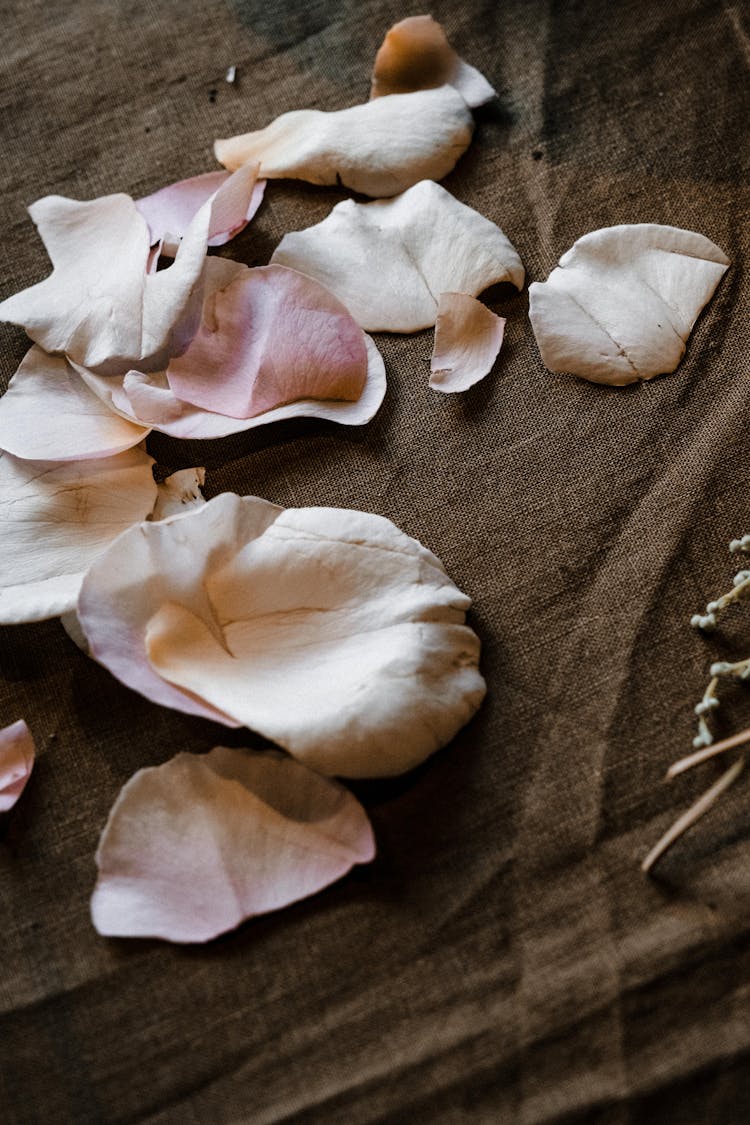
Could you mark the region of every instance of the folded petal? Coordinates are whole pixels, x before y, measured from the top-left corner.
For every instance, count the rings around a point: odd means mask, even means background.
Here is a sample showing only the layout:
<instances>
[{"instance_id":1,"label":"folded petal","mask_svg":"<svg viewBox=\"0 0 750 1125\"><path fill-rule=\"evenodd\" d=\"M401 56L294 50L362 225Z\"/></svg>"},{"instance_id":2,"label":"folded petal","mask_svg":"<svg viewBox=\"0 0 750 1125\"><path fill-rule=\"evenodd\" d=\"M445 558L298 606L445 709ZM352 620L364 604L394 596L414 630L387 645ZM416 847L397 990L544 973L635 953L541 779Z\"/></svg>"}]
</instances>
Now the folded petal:
<instances>
[{"instance_id":1,"label":"folded petal","mask_svg":"<svg viewBox=\"0 0 750 1125\"><path fill-rule=\"evenodd\" d=\"M429 15L408 17L391 27L377 53L371 84L371 98L438 87L446 83L455 87L470 107L477 107L492 99L497 93L480 72L462 60L451 46L441 25Z\"/></svg>"},{"instance_id":2,"label":"folded petal","mask_svg":"<svg viewBox=\"0 0 750 1125\"><path fill-rule=\"evenodd\" d=\"M367 353L364 334L342 304L319 283L293 270L274 265L244 271L237 279L205 300L202 325L185 354L172 360L167 369L168 382L175 395L184 402L235 418L248 418L300 399L357 401L363 391L367 374Z\"/></svg>"},{"instance_id":3,"label":"folded petal","mask_svg":"<svg viewBox=\"0 0 750 1125\"><path fill-rule=\"evenodd\" d=\"M485 377L491 370L502 344L505 322L479 301L465 293L442 293L439 300L429 384L433 389L448 393L459 392L467 389Z\"/></svg>"},{"instance_id":4,"label":"folded petal","mask_svg":"<svg viewBox=\"0 0 750 1125\"><path fill-rule=\"evenodd\" d=\"M148 224L151 244L162 243L160 252L168 256L174 256L180 241L199 210L229 179L229 173L220 171L207 173L171 184L146 197L136 200L136 207ZM214 247L225 244L244 229L259 207L264 195L265 181L256 181L242 219L224 231L214 231L208 241L208 245ZM231 221L237 216L229 215L224 221Z\"/></svg>"},{"instance_id":5,"label":"folded petal","mask_svg":"<svg viewBox=\"0 0 750 1125\"><path fill-rule=\"evenodd\" d=\"M91 904L93 925L104 936L161 938L176 942L204 942L232 929L248 918L275 910L313 894L345 875L354 864L370 862L376 853L372 829L363 807L344 787L275 752L253 753L218 747L205 756L181 753L160 767L139 770L121 790L102 835L96 857L99 873Z\"/></svg>"},{"instance_id":6,"label":"folded petal","mask_svg":"<svg viewBox=\"0 0 750 1125\"><path fill-rule=\"evenodd\" d=\"M20 720L0 730L0 813L9 811L19 798L29 778L33 767L35 755L35 746L33 738L25 721Z\"/></svg>"},{"instance_id":7,"label":"folded petal","mask_svg":"<svg viewBox=\"0 0 750 1125\"><path fill-rule=\"evenodd\" d=\"M157 499L150 519L156 521L182 514L186 511L204 505L206 501L201 490L205 482L205 468L197 467L178 471L166 477L157 487Z\"/></svg>"},{"instance_id":8,"label":"folded petal","mask_svg":"<svg viewBox=\"0 0 750 1125\"><path fill-rule=\"evenodd\" d=\"M174 437L186 439L215 439L278 421L300 416L324 419L347 425L362 425L370 421L380 407L386 391L385 367L381 356L372 339L365 335L367 358L366 382L359 398L355 402L303 399L270 410L249 419L236 419L184 403L175 396L169 385L165 372L147 374L132 370L121 380L103 378L81 367L75 368L90 388L122 416Z\"/></svg>"},{"instance_id":9,"label":"folded petal","mask_svg":"<svg viewBox=\"0 0 750 1125\"><path fill-rule=\"evenodd\" d=\"M50 355L35 345L28 352L0 401L0 448L18 457L31 460L68 461L112 456L136 445L150 432L149 428L118 416L90 390L64 357Z\"/></svg>"},{"instance_id":10,"label":"folded petal","mask_svg":"<svg viewBox=\"0 0 750 1125\"><path fill-rule=\"evenodd\" d=\"M394 199L361 205L350 200L338 204L324 221L310 228L285 235L272 257L272 262L293 268L314 278L337 296L364 329L409 332L432 326L437 318L437 296L444 292L461 292L474 296L495 283L508 281L520 289L524 280L524 267L509 240L495 224L458 201L436 182L423 181Z\"/></svg>"},{"instance_id":11,"label":"folded petal","mask_svg":"<svg viewBox=\"0 0 750 1125\"><path fill-rule=\"evenodd\" d=\"M152 473L153 460L140 449L131 449L113 457L66 463L20 460L7 453L0 454L0 624L15 624L57 616L74 608L82 579L90 563L126 528L150 515L158 492Z\"/></svg>"},{"instance_id":12,"label":"folded petal","mask_svg":"<svg viewBox=\"0 0 750 1125\"><path fill-rule=\"evenodd\" d=\"M450 172L471 141L474 121L463 97L449 84L435 89L392 95L339 111L299 110L285 113L264 129L215 142L216 159L231 171L250 161L260 163L260 175L265 179L293 178L323 185L343 185L368 196L393 196L423 179L440 179Z\"/></svg>"},{"instance_id":13,"label":"folded petal","mask_svg":"<svg viewBox=\"0 0 750 1125\"><path fill-rule=\"evenodd\" d=\"M450 740L478 707L486 689L478 671L479 639L464 623L469 599L453 584L434 555L382 517L359 512L321 508L281 510L255 498L225 494L175 521L144 526L119 538L115 557L99 559L85 578L78 613L94 656L137 690L181 709L198 700L268 737L322 773L356 777L392 775L411 768Z\"/></svg>"},{"instance_id":14,"label":"folded petal","mask_svg":"<svg viewBox=\"0 0 750 1125\"><path fill-rule=\"evenodd\" d=\"M201 282L208 240L212 234L230 229L245 215L255 181L255 169L246 167L228 179L199 210L185 233L171 268L149 274L149 236L146 222L129 196L118 194L82 203L52 195L33 204L29 210L54 266L46 280L5 300L0 306L0 318L22 326L46 351L64 353L77 363L111 374L136 365L162 366L171 346L185 335L181 321L199 319L202 300Z\"/></svg>"},{"instance_id":15,"label":"folded petal","mask_svg":"<svg viewBox=\"0 0 750 1125\"><path fill-rule=\"evenodd\" d=\"M572 373L594 382L623 385L673 371L681 360L690 331L730 263L728 258L713 242L699 234L653 223L604 228L581 237L562 258L545 283L533 283L529 288L531 322L544 364L550 371Z\"/></svg>"}]
</instances>

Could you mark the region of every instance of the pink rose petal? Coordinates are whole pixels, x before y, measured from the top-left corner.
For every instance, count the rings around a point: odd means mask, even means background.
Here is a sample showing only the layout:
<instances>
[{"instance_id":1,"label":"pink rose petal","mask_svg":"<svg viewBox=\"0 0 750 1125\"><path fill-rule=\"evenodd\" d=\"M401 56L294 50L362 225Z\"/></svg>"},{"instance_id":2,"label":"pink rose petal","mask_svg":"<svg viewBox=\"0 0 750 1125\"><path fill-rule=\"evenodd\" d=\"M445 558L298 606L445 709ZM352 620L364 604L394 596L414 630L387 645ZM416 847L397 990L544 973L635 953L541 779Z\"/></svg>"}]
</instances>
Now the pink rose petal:
<instances>
[{"instance_id":1,"label":"pink rose petal","mask_svg":"<svg viewBox=\"0 0 750 1125\"><path fill-rule=\"evenodd\" d=\"M29 778L33 767L35 755L35 746L33 738L25 721L20 720L0 730L0 813L9 811L19 798Z\"/></svg>"},{"instance_id":2,"label":"pink rose petal","mask_svg":"<svg viewBox=\"0 0 750 1125\"><path fill-rule=\"evenodd\" d=\"M439 300L429 384L433 389L448 393L460 392L467 389L485 377L491 370L502 344L505 324L505 320L497 316L477 299L465 293L441 293Z\"/></svg>"},{"instance_id":3,"label":"pink rose petal","mask_svg":"<svg viewBox=\"0 0 750 1125\"><path fill-rule=\"evenodd\" d=\"M230 174L222 170L203 174L171 184L146 197L136 200L136 207L148 224L152 245L162 243L160 253L174 257L179 242L202 205L228 180ZM215 231L207 242L210 247L222 246L244 229L253 217L263 199L266 181L256 181L242 219L224 231Z\"/></svg>"},{"instance_id":4,"label":"pink rose petal","mask_svg":"<svg viewBox=\"0 0 750 1125\"><path fill-rule=\"evenodd\" d=\"M160 938L176 942L204 942L234 928L247 918L272 911L309 896L345 875L354 864L370 862L376 853L372 830L364 809L348 790L276 752L253 753L218 747L205 756L181 753L160 767L139 770L122 789L111 812L96 855L99 874L91 902L92 920L98 932L106 936Z\"/></svg>"},{"instance_id":5,"label":"pink rose petal","mask_svg":"<svg viewBox=\"0 0 750 1125\"><path fill-rule=\"evenodd\" d=\"M202 325L185 354L171 361L166 372L171 389L180 400L230 417L248 418L300 399L357 401L364 387L367 369L367 354L362 330L339 301L320 284L291 269L275 265L245 271L240 277L205 300Z\"/></svg>"},{"instance_id":6,"label":"pink rose petal","mask_svg":"<svg viewBox=\"0 0 750 1125\"><path fill-rule=\"evenodd\" d=\"M109 457L137 445L149 432L149 428L117 415L89 389L79 375L62 356L52 356L35 345L28 352L0 401L0 447L17 457L34 460L67 461Z\"/></svg>"}]
</instances>

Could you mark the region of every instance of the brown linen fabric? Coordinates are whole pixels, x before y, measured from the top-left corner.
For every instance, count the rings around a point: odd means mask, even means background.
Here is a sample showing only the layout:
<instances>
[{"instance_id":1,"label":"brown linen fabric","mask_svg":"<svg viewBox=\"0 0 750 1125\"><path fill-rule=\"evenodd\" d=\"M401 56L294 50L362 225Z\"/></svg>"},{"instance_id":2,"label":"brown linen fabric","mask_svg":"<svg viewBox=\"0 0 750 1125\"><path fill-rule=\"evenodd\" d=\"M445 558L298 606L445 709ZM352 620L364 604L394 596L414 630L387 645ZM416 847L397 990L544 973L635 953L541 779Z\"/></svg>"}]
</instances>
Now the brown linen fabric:
<instances>
[{"instance_id":1,"label":"brown linen fabric","mask_svg":"<svg viewBox=\"0 0 750 1125\"><path fill-rule=\"evenodd\" d=\"M39 744L38 762L24 797L0 825L0 1118L8 1125L150 1122L154 1125L296 1122L748 1122L750 1113L750 780L745 776L659 866L657 880L643 878L638 863L661 832L721 770L716 764L664 786L665 766L688 750L710 661L750 650L747 612L739 609L717 637L704 641L687 620L732 579L728 539L749 530L748 79L750 17L735 0L585 2L434 2L459 52L497 85L499 98L478 112L475 141L444 186L505 229L534 280L543 279L577 236L603 225L651 221L702 231L733 259L675 374L620 391L545 372L527 319L528 295L489 294L488 304L507 319L506 340L492 376L463 396L440 396L427 388L431 334L376 337L387 364L389 392L375 421L360 430L315 422L278 425L208 445L151 437L148 448L166 468L206 464L208 497L230 488L286 505L331 504L381 512L433 549L471 598L490 692L480 713L450 746L407 778L355 786L376 826L378 859L320 895L200 948L101 939L88 917L97 839L120 787L136 769L217 744L256 746L260 740L152 706L76 651L57 621L0 630L0 725L25 716ZM84 199L118 190L136 195L213 167L211 140L260 126L293 107L340 108L366 99L374 50L402 7L388 2L134 0L21 0L2 9L2 298L46 276L49 264L24 207L48 192ZM321 220L344 192L273 182L255 222L223 252L252 264L265 264L284 232ZM29 346L20 329L0 328L3 387ZM741 690L728 693L719 729L728 734L748 721L750 702Z\"/></svg>"}]
</instances>

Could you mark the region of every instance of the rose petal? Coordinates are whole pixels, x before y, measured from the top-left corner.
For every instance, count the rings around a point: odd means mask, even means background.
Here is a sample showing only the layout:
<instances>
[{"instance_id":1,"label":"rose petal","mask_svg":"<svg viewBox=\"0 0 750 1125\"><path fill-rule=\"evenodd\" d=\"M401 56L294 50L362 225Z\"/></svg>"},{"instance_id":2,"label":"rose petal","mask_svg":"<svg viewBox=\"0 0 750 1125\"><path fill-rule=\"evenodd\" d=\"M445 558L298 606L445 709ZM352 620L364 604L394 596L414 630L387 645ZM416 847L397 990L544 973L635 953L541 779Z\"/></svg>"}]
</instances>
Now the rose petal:
<instances>
[{"instance_id":1,"label":"rose petal","mask_svg":"<svg viewBox=\"0 0 750 1125\"><path fill-rule=\"evenodd\" d=\"M0 813L6 812L12 808L20 796L27 783L33 767L35 755L35 746L33 738L25 721L20 720L0 730Z\"/></svg>"},{"instance_id":2,"label":"rose petal","mask_svg":"<svg viewBox=\"0 0 750 1125\"><path fill-rule=\"evenodd\" d=\"M150 519L156 521L181 514L194 508L203 506L206 502L201 490L205 482L205 468L197 467L178 471L165 478L157 487L157 499Z\"/></svg>"},{"instance_id":3,"label":"rose petal","mask_svg":"<svg viewBox=\"0 0 750 1125\"><path fill-rule=\"evenodd\" d=\"M146 517L154 506L157 491L152 472L153 460L140 449L131 449L110 458L64 463L19 460L6 453L0 454L0 534L2 541L0 556L0 624L12 624L40 620L62 614L75 606L82 577L91 562L126 528Z\"/></svg>"},{"instance_id":4,"label":"rose petal","mask_svg":"<svg viewBox=\"0 0 750 1125\"><path fill-rule=\"evenodd\" d=\"M108 560L101 559L91 566L83 581L77 611L93 657L127 685L160 704L235 726L242 725L211 706L170 685L153 671L145 651L144 636L148 621L165 601L175 598L202 616L212 617L213 612L201 580L205 570L259 534L278 517L282 509L265 501L253 498L243 503L234 494L224 494L195 511L165 521L141 525ZM179 529L168 530L179 521Z\"/></svg>"},{"instance_id":5,"label":"rose petal","mask_svg":"<svg viewBox=\"0 0 750 1125\"><path fill-rule=\"evenodd\" d=\"M438 184L425 180L395 199L366 204L345 201L334 207L329 217L311 228L285 235L272 257L272 262L288 266L317 279L340 299L364 330L411 332L434 325L437 314L437 294L456 290L474 296L492 284L508 280L520 290L524 280L524 269L514 248L497 225L461 203Z\"/></svg>"},{"instance_id":6,"label":"rose petal","mask_svg":"<svg viewBox=\"0 0 750 1125\"><path fill-rule=\"evenodd\" d=\"M268 411L251 419L234 419L181 402L171 390L164 372L148 374L131 371L122 380L104 379L81 367L75 368L92 390L122 416L149 425L154 429L177 438L190 439L215 439L278 421L300 416L320 418L348 425L362 425L370 421L380 407L386 391L385 365L372 339L365 334L368 364L365 388L356 402L300 400Z\"/></svg>"},{"instance_id":7,"label":"rose petal","mask_svg":"<svg viewBox=\"0 0 750 1125\"><path fill-rule=\"evenodd\" d=\"M505 320L497 316L478 300L464 293L442 293L439 299L429 386L436 390L449 393L466 390L485 377L491 370L503 341Z\"/></svg>"},{"instance_id":8,"label":"rose petal","mask_svg":"<svg viewBox=\"0 0 750 1125\"><path fill-rule=\"evenodd\" d=\"M122 418L109 409L86 385L63 357L50 355L35 345L25 357L0 401L0 448L18 457L34 460L65 461L109 457L137 445L150 432L148 428Z\"/></svg>"},{"instance_id":9,"label":"rose petal","mask_svg":"<svg viewBox=\"0 0 750 1125\"><path fill-rule=\"evenodd\" d=\"M184 356L172 360L166 372L171 391L182 401L231 417L247 418L301 399L357 401L364 388L367 371L367 351L362 330L336 298L314 280L279 265L246 270L236 280L204 302L203 323Z\"/></svg>"},{"instance_id":10,"label":"rose petal","mask_svg":"<svg viewBox=\"0 0 750 1125\"><path fill-rule=\"evenodd\" d=\"M148 274L149 242L147 226L131 198L120 193L84 203L53 196L35 202L29 210L52 261L53 271L44 281L11 297L0 305L0 318L21 325L34 340L50 352L63 352L82 366L101 368L104 374L118 373L132 365L162 366L175 336L180 339L180 321L199 318L202 299L199 283L204 265L208 239L213 233L228 230L245 213L255 180L254 169L248 166L234 175L202 206L188 228L171 268Z\"/></svg>"},{"instance_id":11,"label":"rose petal","mask_svg":"<svg viewBox=\"0 0 750 1125\"><path fill-rule=\"evenodd\" d=\"M623 385L673 371L681 360L690 331L730 263L719 247L702 235L667 226L640 224L610 227L582 236L562 258L545 283L533 283L529 288L531 322L545 367L553 371L575 374L594 382Z\"/></svg>"},{"instance_id":12,"label":"rose petal","mask_svg":"<svg viewBox=\"0 0 750 1125\"><path fill-rule=\"evenodd\" d=\"M229 173L218 171L203 174L171 184L146 197L136 200L136 207L148 224L151 244L162 243L160 252L168 256L174 256L180 241L200 208L229 178ZM244 229L253 217L263 199L266 181L256 181L242 220L223 232L216 231L208 241L208 245L214 247L223 245Z\"/></svg>"},{"instance_id":13,"label":"rose petal","mask_svg":"<svg viewBox=\"0 0 750 1125\"><path fill-rule=\"evenodd\" d=\"M204 942L238 926L246 918L273 911L313 894L345 875L354 864L370 862L376 853L372 831L364 809L348 790L276 752L254 753L218 747L203 757L182 752L160 767L140 770L123 787L111 812L96 855L99 874L91 905L93 924L102 935L124 937L155 937L177 942Z\"/></svg>"},{"instance_id":14,"label":"rose petal","mask_svg":"<svg viewBox=\"0 0 750 1125\"><path fill-rule=\"evenodd\" d=\"M144 694L185 710L184 703L170 702L162 689L170 685L174 701L182 691L272 739L322 773L350 776L387 776L409 769L450 740L481 703L485 685L478 671L479 638L463 623L470 600L451 582L437 558L383 517L345 510L316 508L282 511L257 499L224 494L176 522L144 526L119 538L114 552L98 561L86 575L79 603L79 616L96 658ZM143 670L146 654L152 668L150 681Z\"/></svg>"},{"instance_id":15,"label":"rose petal","mask_svg":"<svg viewBox=\"0 0 750 1125\"><path fill-rule=\"evenodd\" d=\"M429 15L408 17L391 27L377 53L372 79L371 98L432 88L447 84L454 86L471 108L477 107L492 99L497 93L480 72L459 58L451 46L441 25Z\"/></svg>"},{"instance_id":16,"label":"rose petal","mask_svg":"<svg viewBox=\"0 0 750 1125\"><path fill-rule=\"evenodd\" d=\"M449 84L436 89L393 95L339 111L300 110L283 114L264 129L215 142L216 159L228 169L236 169L248 161L260 162L260 175L267 179L292 178L323 185L343 185L369 196L393 196L423 179L440 179L450 172L471 141L473 118L462 96Z\"/></svg>"}]
</instances>

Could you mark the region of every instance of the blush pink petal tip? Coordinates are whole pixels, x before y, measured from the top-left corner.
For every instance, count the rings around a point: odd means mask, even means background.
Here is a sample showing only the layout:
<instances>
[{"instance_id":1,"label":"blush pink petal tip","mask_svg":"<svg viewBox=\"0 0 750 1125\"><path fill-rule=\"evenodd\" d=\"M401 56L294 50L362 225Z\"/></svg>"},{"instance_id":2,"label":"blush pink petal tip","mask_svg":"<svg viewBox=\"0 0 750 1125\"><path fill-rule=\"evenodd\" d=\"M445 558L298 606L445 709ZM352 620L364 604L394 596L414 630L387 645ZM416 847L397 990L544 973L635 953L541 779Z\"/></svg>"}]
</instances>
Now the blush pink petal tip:
<instances>
[{"instance_id":1,"label":"blush pink petal tip","mask_svg":"<svg viewBox=\"0 0 750 1125\"><path fill-rule=\"evenodd\" d=\"M217 439L265 425L298 417L309 417L336 422L343 425L364 425L374 417L383 402L387 387L384 361L373 340L365 334L364 340L367 354L367 366L364 390L355 402L304 399L274 408L249 419L236 419L184 403L175 396L169 385L165 372L150 374L132 371L120 380L103 378L76 365L79 375L95 393L122 417L176 438L199 440Z\"/></svg>"},{"instance_id":2,"label":"blush pink petal tip","mask_svg":"<svg viewBox=\"0 0 750 1125\"><path fill-rule=\"evenodd\" d=\"M230 173L223 171L207 173L179 181L135 201L137 209L147 222L152 246L161 242L160 253L174 258L180 242L199 210L229 179ZM225 244L242 231L253 218L263 199L266 181L259 180L255 183L240 222L236 221L238 212L228 218L234 224L225 231L214 230L208 241L208 246L217 247Z\"/></svg>"},{"instance_id":3,"label":"blush pink petal tip","mask_svg":"<svg viewBox=\"0 0 750 1125\"><path fill-rule=\"evenodd\" d=\"M232 229L244 220L256 181L254 166L238 168L198 210L187 229L170 268L149 273L150 242L147 224L130 197L121 193L82 203L53 195L38 201L28 209L52 262L52 272L46 279L0 303L0 318L22 326L31 338L50 353L65 353L71 361L106 375L120 374L134 365L152 370L164 365L173 346L188 337L202 302L202 280L209 238Z\"/></svg>"},{"instance_id":4,"label":"blush pink petal tip","mask_svg":"<svg viewBox=\"0 0 750 1125\"><path fill-rule=\"evenodd\" d=\"M478 70L463 61L451 46L441 24L428 15L408 17L390 28L376 56L371 87L371 98L432 88L448 83L460 93L469 107L475 108L496 97L496 91Z\"/></svg>"},{"instance_id":5,"label":"blush pink petal tip","mask_svg":"<svg viewBox=\"0 0 750 1125\"><path fill-rule=\"evenodd\" d=\"M28 781L33 767L35 756L35 745L33 737L25 721L20 720L0 730L0 814L9 811L16 803Z\"/></svg>"},{"instance_id":6,"label":"blush pink petal tip","mask_svg":"<svg viewBox=\"0 0 750 1125\"><path fill-rule=\"evenodd\" d=\"M202 325L185 354L170 361L166 374L171 390L182 402L237 419L247 419L299 400L336 400L354 402L362 395L367 375L367 351L363 332L341 303L318 282L283 266L274 265L243 271L233 282L211 295L204 304Z\"/></svg>"},{"instance_id":7,"label":"blush pink petal tip","mask_svg":"<svg viewBox=\"0 0 750 1125\"><path fill-rule=\"evenodd\" d=\"M93 656L121 680L154 701L186 712L207 714L224 723L253 729L323 774L353 777L391 776L406 771L448 742L479 707L486 687L478 669L479 639L464 623L470 600L450 581L439 559L384 518L366 513L326 508L282 509L256 498L225 493L178 519L131 529L87 571L77 610Z\"/></svg>"},{"instance_id":8,"label":"blush pink petal tip","mask_svg":"<svg viewBox=\"0 0 750 1125\"><path fill-rule=\"evenodd\" d=\"M473 297L463 293L442 293L439 299L429 387L448 394L466 390L484 378L491 371L502 344L506 322Z\"/></svg>"},{"instance_id":9,"label":"blush pink petal tip","mask_svg":"<svg viewBox=\"0 0 750 1125\"><path fill-rule=\"evenodd\" d=\"M111 937L157 938L180 943L205 942L233 929L248 918L276 910L314 894L343 877L353 865L372 861L376 846L366 811L347 789L277 752L251 752L217 747L205 756L181 753L160 767L139 770L124 786L112 809L95 857L99 872L91 903L92 922L100 934Z\"/></svg>"},{"instance_id":10,"label":"blush pink petal tip","mask_svg":"<svg viewBox=\"0 0 750 1125\"><path fill-rule=\"evenodd\" d=\"M150 432L150 428L117 415L90 390L64 357L50 355L35 344L28 352L0 401L0 449L22 459L64 462L111 457L139 444Z\"/></svg>"}]
</instances>

